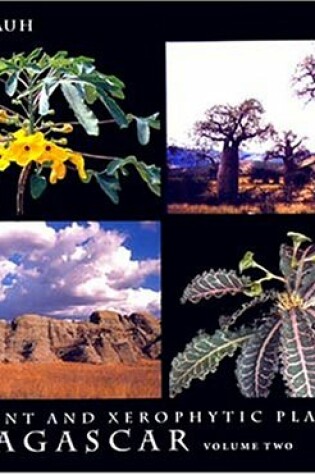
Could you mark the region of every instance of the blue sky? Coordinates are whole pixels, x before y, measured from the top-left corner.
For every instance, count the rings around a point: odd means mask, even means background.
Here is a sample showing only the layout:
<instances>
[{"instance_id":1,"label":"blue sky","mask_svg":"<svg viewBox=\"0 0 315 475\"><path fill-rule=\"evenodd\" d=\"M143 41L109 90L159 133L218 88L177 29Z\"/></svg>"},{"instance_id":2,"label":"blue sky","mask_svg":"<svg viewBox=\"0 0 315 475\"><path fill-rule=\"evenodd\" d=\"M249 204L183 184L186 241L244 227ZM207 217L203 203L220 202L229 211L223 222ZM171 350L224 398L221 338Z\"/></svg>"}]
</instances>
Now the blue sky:
<instances>
[{"instance_id":1,"label":"blue sky","mask_svg":"<svg viewBox=\"0 0 315 475\"><path fill-rule=\"evenodd\" d=\"M0 292L0 315L6 318L11 318L24 313L36 313L58 317L85 317L96 309L110 309L125 313L136 311L149 311L159 316L160 310L160 224L156 222L70 222L3 222L0 227L0 277L2 284Z\"/></svg>"}]
</instances>

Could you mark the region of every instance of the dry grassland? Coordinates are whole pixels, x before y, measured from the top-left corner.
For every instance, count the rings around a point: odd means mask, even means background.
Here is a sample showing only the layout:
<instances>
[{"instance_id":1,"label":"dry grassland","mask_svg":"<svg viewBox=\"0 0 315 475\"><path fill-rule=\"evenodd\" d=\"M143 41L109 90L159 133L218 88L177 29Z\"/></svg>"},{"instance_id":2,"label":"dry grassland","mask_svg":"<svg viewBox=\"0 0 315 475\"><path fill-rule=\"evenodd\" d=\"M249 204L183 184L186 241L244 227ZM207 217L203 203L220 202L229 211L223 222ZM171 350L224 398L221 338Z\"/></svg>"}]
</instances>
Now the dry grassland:
<instances>
[{"instance_id":1,"label":"dry grassland","mask_svg":"<svg viewBox=\"0 0 315 475\"><path fill-rule=\"evenodd\" d=\"M0 399L105 399L112 398L116 399L139 398L159 398L161 394L161 378L160 361L145 361L137 366L115 365L95 365L80 363L0 363Z\"/></svg>"}]
</instances>

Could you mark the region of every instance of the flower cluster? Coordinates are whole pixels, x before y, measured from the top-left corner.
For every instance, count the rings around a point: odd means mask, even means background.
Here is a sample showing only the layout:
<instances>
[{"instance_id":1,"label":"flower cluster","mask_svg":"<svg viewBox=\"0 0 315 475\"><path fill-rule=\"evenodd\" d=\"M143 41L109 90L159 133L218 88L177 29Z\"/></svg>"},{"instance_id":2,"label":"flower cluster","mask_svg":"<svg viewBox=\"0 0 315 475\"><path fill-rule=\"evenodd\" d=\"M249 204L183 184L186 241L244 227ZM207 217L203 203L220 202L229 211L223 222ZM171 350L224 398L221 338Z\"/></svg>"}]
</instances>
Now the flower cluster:
<instances>
[{"instance_id":1,"label":"flower cluster","mask_svg":"<svg viewBox=\"0 0 315 475\"><path fill-rule=\"evenodd\" d=\"M80 179L84 181L87 177L85 169L84 157L79 153L75 152L68 148L61 147L52 141L46 139L44 134L39 131L29 135L23 128L13 134L13 139L8 142L0 146L0 171L4 171L13 162L22 167L25 167L32 162L40 165L47 164L51 169L49 180L52 185L65 177L67 169L65 163L67 161L73 164L77 169Z\"/></svg>"}]
</instances>

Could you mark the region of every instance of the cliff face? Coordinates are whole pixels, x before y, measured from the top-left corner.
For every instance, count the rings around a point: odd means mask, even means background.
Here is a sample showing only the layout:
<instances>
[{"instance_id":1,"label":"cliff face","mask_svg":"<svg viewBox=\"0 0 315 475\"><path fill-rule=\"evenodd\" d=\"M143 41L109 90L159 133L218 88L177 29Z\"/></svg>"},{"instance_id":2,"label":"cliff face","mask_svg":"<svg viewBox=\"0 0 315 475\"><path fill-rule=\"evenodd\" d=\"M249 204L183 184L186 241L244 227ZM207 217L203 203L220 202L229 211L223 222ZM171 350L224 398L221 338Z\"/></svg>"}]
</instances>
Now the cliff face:
<instances>
[{"instance_id":1,"label":"cliff face","mask_svg":"<svg viewBox=\"0 0 315 475\"><path fill-rule=\"evenodd\" d=\"M0 319L0 362L53 362L58 360L99 364L135 364L141 359L157 359L160 355L160 322L149 314L139 314L135 313L128 316L108 311L97 311L91 315L89 321L80 322L59 320L33 314L19 316L10 323Z\"/></svg>"}]
</instances>

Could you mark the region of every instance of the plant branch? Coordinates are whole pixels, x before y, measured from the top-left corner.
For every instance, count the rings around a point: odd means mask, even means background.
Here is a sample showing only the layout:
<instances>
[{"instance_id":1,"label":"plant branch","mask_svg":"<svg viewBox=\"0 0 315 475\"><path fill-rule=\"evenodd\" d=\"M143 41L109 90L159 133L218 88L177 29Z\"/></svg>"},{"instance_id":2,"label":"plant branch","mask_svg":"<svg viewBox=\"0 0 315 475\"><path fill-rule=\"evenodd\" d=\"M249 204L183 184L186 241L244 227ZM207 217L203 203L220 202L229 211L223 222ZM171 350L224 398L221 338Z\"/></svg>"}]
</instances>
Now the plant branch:
<instances>
[{"instance_id":1,"label":"plant branch","mask_svg":"<svg viewBox=\"0 0 315 475\"><path fill-rule=\"evenodd\" d=\"M28 178L31 171L32 164L28 164L27 166L23 167L21 171L19 176L18 183L16 199L16 207L17 215L21 217L24 213L24 200L25 190Z\"/></svg>"},{"instance_id":2,"label":"plant branch","mask_svg":"<svg viewBox=\"0 0 315 475\"><path fill-rule=\"evenodd\" d=\"M1 104L0 107L0 108L13 115L16 115L23 119L27 119L25 118L27 117L9 108L8 107Z\"/></svg>"},{"instance_id":3,"label":"plant branch","mask_svg":"<svg viewBox=\"0 0 315 475\"><path fill-rule=\"evenodd\" d=\"M90 158L92 158L100 160L117 160L118 158L118 157L102 155L98 155L82 152L78 152L80 153L84 156Z\"/></svg>"}]
</instances>

